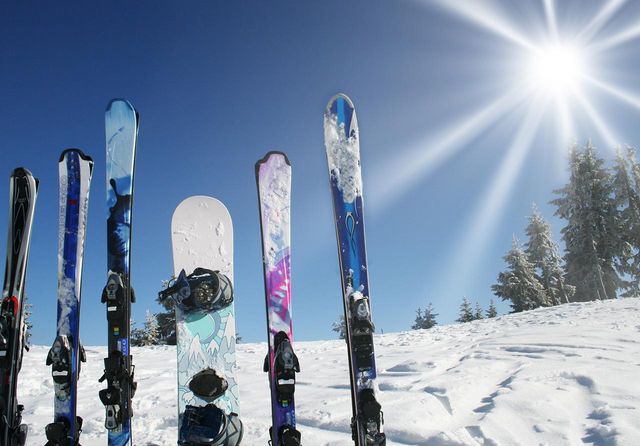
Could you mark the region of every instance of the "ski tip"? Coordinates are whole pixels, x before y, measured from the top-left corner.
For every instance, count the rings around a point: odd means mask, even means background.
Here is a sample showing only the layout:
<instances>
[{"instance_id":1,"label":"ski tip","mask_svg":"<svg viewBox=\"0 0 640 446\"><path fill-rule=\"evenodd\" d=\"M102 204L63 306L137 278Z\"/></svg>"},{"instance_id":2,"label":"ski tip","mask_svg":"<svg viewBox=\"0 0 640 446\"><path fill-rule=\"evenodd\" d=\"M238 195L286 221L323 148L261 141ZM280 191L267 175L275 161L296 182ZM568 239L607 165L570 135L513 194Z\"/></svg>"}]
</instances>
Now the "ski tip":
<instances>
[{"instance_id":1,"label":"ski tip","mask_svg":"<svg viewBox=\"0 0 640 446\"><path fill-rule=\"evenodd\" d=\"M338 93L332 97L329 101L327 105L326 110L328 112L332 112L332 109L335 108L335 107L338 102L343 101L347 103L347 104L351 109L355 109L354 105L352 101L346 94L342 93Z\"/></svg>"},{"instance_id":2,"label":"ski tip","mask_svg":"<svg viewBox=\"0 0 640 446\"><path fill-rule=\"evenodd\" d=\"M13 170L13 171L11 175L13 177L33 177L33 175L30 170L24 167L18 167Z\"/></svg>"},{"instance_id":3,"label":"ski tip","mask_svg":"<svg viewBox=\"0 0 640 446\"><path fill-rule=\"evenodd\" d=\"M62 162L67 154L73 153L77 153L80 158L92 164L93 164L93 162L92 158L84 153L81 149L75 148L70 148L63 150L59 158L59 162Z\"/></svg>"},{"instance_id":4,"label":"ski tip","mask_svg":"<svg viewBox=\"0 0 640 446\"><path fill-rule=\"evenodd\" d=\"M115 99L111 99L107 105L106 110L107 112L115 109L123 107L129 109L135 113L137 116L137 112L129 100L122 98L113 98Z\"/></svg>"},{"instance_id":5,"label":"ski tip","mask_svg":"<svg viewBox=\"0 0 640 446\"><path fill-rule=\"evenodd\" d=\"M36 191L38 190L39 184L39 180L33 176L33 175L30 170L24 167L18 167L13 170L13 171L11 175L11 178L23 178L32 179L34 182Z\"/></svg>"},{"instance_id":6,"label":"ski tip","mask_svg":"<svg viewBox=\"0 0 640 446\"><path fill-rule=\"evenodd\" d=\"M258 171L260 166L265 163L273 156L282 156L287 165L291 166L291 163L286 153L285 152L273 150L266 153L264 157L257 161L255 166L256 168L256 172Z\"/></svg>"}]
</instances>

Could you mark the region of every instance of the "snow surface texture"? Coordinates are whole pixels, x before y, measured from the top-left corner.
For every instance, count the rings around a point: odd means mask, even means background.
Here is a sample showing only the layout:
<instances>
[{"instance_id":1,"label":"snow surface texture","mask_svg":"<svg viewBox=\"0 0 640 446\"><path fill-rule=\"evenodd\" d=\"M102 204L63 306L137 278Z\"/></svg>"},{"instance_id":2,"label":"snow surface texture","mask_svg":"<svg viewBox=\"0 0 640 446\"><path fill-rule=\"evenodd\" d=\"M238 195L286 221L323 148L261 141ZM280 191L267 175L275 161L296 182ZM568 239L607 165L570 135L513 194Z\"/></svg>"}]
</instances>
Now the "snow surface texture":
<instances>
[{"instance_id":1,"label":"snow surface texture","mask_svg":"<svg viewBox=\"0 0 640 446\"><path fill-rule=\"evenodd\" d=\"M569 304L465 324L375 336L380 388L379 396L384 412L388 445L452 446L461 445L640 445L640 431L640 298L613 301ZM351 412L347 358L344 341L296 342L296 351L302 366L296 390L297 423L306 445L351 446L349 422ZM175 374L176 356L173 347L133 347L139 389L134 399L133 438L135 445L175 445L177 435ZM266 446L271 418L268 381L262 369L266 343L238 345L238 371L245 436L243 446ZM48 347L32 347L25 356L19 384L18 398L25 406L24 421L29 424L28 446L45 444L44 428L53 418L53 388L49 368L43 365ZM107 437L103 426L104 410L97 396L105 348L89 347L79 386L78 414L85 419L81 440L83 446L104 446Z\"/></svg>"},{"instance_id":2,"label":"snow surface texture","mask_svg":"<svg viewBox=\"0 0 640 446\"><path fill-rule=\"evenodd\" d=\"M339 124L336 114L325 113L324 120L324 137L330 172L334 175L337 181L337 187L342 192L344 201L348 203L354 202L355 198L362 194L362 180L360 170L360 157L358 129L356 116L354 110L351 124L352 130L351 135L346 135L344 124Z\"/></svg>"},{"instance_id":3,"label":"snow surface texture","mask_svg":"<svg viewBox=\"0 0 640 446\"><path fill-rule=\"evenodd\" d=\"M278 154L272 154L266 162L260 166L259 181L263 229L267 232L264 237L265 249L265 259L268 271L272 271L285 255L289 255L290 239L290 209L291 167L286 162L284 155Z\"/></svg>"}]
</instances>

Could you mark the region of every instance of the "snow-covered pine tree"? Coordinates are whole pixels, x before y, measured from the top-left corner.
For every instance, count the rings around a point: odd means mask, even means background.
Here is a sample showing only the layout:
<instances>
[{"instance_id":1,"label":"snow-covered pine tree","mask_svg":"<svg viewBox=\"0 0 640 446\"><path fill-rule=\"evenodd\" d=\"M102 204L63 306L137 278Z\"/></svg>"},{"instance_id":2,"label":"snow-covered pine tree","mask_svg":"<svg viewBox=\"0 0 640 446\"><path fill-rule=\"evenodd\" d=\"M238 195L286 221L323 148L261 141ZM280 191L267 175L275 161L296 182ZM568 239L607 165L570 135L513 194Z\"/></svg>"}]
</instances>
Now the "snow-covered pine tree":
<instances>
[{"instance_id":1,"label":"snow-covered pine tree","mask_svg":"<svg viewBox=\"0 0 640 446\"><path fill-rule=\"evenodd\" d=\"M455 321L461 323L469 322L474 320L474 314L469 301L465 295L459 311L459 318Z\"/></svg>"},{"instance_id":2,"label":"snow-covered pine tree","mask_svg":"<svg viewBox=\"0 0 640 446\"><path fill-rule=\"evenodd\" d=\"M474 313L474 320L478 320L483 319L483 311L479 303L477 301L476 303Z\"/></svg>"},{"instance_id":3,"label":"snow-covered pine tree","mask_svg":"<svg viewBox=\"0 0 640 446\"><path fill-rule=\"evenodd\" d=\"M346 335L346 324L345 319L343 314L341 314L338 321L334 322L332 325L332 331L333 331L339 334L339 339L345 339Z\"/></svg>"},{"instance_id":4,"label":"snow-covered pine tree","mask_svg":"<svg viewBox=\"0 0 640 446\"><path fill-rule=\"evenodd\" d=\"M631 148L627 148L626 155L618 148L615 164L613 168L613 189L616 212L617 230L619 247L618 248L619 256L616 262L616 268L621 276L621 286L625 291L622 295L623 297L640 296L640 191L637 187L640 176L634 178L634 174L640 175L640 168L635 157L635 151Z\"/></svg>"},{"instance_id":5,"label":"snow-covered pine tree","mask_svg":"<svg viewBox=\"0 0 640 446\"><path fill-rule=\"evenodd\" d=\"M438 313L435 313L433 307L431 303L429 303L424 311L420 307L416 312L416 318L414 323L411 328L415 330L420 329L429 329L437 325L436 317L438 316Z\"/></svg>"},{"instance_id":6,"label":"snow-covered pine tree","mask_svg":"<svg viewBox=\"0 0 640 446\"><path fill-rule=\"evenodd\" d=\"M145 337L143 345L158 345L160 338L159 327L157 318L156 314L151 313L151 311L147 309L146 311L144 329Z\"/></svg>"},{"instance_id":7,"label":"snow-covered pine tree","mask_svg":"<svg viewBox=\"0 0 640 446\"><path fill-rule=\"evenodd\" d=\"M565 283L564 272L558 248L558 246L553 239L550 226L540 213L535 203L532 205L532 213L529 217L529 221L526 231L528 237L528 241L525 245L525 251L528 256L529 261L533 264L538 278L544 289L547 296L546 306L569 302L572 298L576 288Z\"/></svg>"},{"instance_id":8,"label":"snow-covered pine tree","mask_svg":"<svg viewBox=\"0 0 640 446\"><path fill-rule=\"evenodd\" d=\"M486 317L489 318L493 318L497 316L497 310L493 299L490 299L490 302L489 307L486 312Z\"/></svg>"},{"instance_id":9,"label":"snow-covered pine tree","mask_svg":"<svg viewBox=\"0 0 640 446\"><path fill-rule=\"evenodd\" d=\"M576 286L576 291L574 297L574 301L587 301L601 299L612 299L616 297L616 292L622 283L614 267L614 261L619 255L619 249L615 205L612 195L613 186L611 176L604 166L604 161L597 157L594 146L589 142L583 151L574 146L570 152L570 182L564 187L553 192L560 196L550 202L558 206L555 215L567 220L567 225L561 230L566 249L565 259L567 283Z\"/></svg>"},{"instance_id":10,"label":"snow-covered pine tree","mask_svg":"<svg viewBox=\"0 0 640 446\"><path fill-rule=\"evenodd\" d=\"M543 287L536 276L533 265L528 261L527 257L518 240L514 236L511 250L505 255L504 259L508 266L508 270L498 274L498 284L492 285L492 289L495 295L506 301L510 301L513 312L519 312L534 309L543 305L547 302L547 297Z\"/></svg>"},{"instance_id":11,"label":"snow-covered pine tree","mask_svg":"<svg viewBox=\"0 0 640 446\"><path fill-rule=\"evenodd\" d=\"M414 323L411 327L411 329L415 330L420 329L422 328L423 320L423 312L421 308L419 307L416 311L416 316L414 322Z\"/></svg>"}]
</instances>

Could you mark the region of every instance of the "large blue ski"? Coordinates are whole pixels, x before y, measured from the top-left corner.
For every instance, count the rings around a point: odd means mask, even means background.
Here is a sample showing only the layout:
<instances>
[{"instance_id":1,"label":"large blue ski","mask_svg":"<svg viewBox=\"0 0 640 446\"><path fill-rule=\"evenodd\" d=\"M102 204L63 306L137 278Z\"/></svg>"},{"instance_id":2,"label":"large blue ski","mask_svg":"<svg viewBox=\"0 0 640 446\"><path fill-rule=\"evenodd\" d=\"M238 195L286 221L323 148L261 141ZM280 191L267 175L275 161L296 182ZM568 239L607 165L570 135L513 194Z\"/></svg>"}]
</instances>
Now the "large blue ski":
<instances>
[{"instance_id":1,"label":"large blue ski","mask_svg":"<svg viewBox=\"0 0 640 446\"><path fill-rule=\"evenodd\" d=\"M106 154L107 204L109 209L107 220L108 279L102 295L102 302L106 303L108 327L108 356L104 361L105 367L100 382L107 381L107 388L98 392L106 411L105 426L108 430L108 446L132 445L131 423L132 411L131 400L135 392L134 369L130 352L130 325L131 303L135 301L135 296L130 283L130 266L131 230L134 166L139 120L139 115L128 101L121 99L114 99L108 105L105 116L106 134Z\"/></svg>"},{"instance_id":2,"label":"large blue ski","mask_svg":"<svg viewBox=\"0 0 640 446\"><path fill-rule=\"evenodd\" d=\"M27 169L17 168L12 173L10 183L10 205L6 265L2 300L0 309L0 446L24 446L27 434L27 425L22 423L23 406L17 403L17 390L18 374L21 367L23 352L25 348L24 295L26 270L34 212L38 189L38 182Z\"/></svg>"},{"instance_id":3,"label":"large blue ski","mask_svg":"<svg viewBox=\"0 0 640 446\"><path fill-rule=\"evenodd\" d=\"M45 362L52 367L52 375L54 383L54 422L46 426L47 446L78 446L80 432L82 427L82 418L76 415L77 383L80 371L80 363L85 361L84 351L79 339L81 281L90 183L93 169L93 160L78 149L68 149L62 152L59 162L59 218L57 321L57 335Z\"/></svg>"},{"instance_id":4,"label":"large blue ski","mask_svg":"<svg viewBox=\"0 0 640 446\"><path fill-rule=\"evenodd\" d=\"M383 418L381 407L376 398L376 368L373 339L374 328L372 323L365 239L361 169L360 164L359 133L354 105L346 95L338 94L330 100L324 114L324 138L329 170L340 266L349 361L352 402L352 438L357 446L381 446L386 444L386 438L382 428Z\"/></svg>"}]
</instances>

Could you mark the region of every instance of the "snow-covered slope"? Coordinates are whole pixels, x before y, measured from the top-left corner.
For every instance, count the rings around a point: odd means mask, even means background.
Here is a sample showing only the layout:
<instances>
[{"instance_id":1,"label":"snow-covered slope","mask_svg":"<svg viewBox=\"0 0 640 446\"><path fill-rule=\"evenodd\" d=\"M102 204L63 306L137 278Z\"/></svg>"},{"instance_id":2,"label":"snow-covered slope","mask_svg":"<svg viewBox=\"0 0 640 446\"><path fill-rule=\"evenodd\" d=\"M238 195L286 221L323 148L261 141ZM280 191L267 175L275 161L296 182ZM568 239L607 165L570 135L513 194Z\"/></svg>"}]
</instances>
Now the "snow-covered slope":
<instances>
[{"instance_id":1,"label":"snow-covered slope","mask_svg":"<svg viewBox=\"0 0 640 446\"><path fill-rule=\"evenodd\" d=\"M382 405L389 445L634 445L640 445L640 298L615 301L565 305L465 324L440 327L434 329L376 336ZM297 390L298 421L305 445L351 445L349 423L351 413L345 343L337 341L297 342L296 348L302 367ZM134 400L134 441L136 445L176 445L175 349L167 347L133 349L138 387ZM246 429L243 445L267 445L270 411L267 377L261 370L266 344L239 344L238 353L242 416ZM53 391L49 369L44 364L48 347L34 347L25 357L19 385L19 401L25 405L24 419L31 426L27 445L45 444L44 427L52 419ZM85 418L82 446L106 445L106 436L103 426L103 409L97 395L105 350L100 347L88 347L80 385L79 414Z\"/></svg>"}]
</instances>

